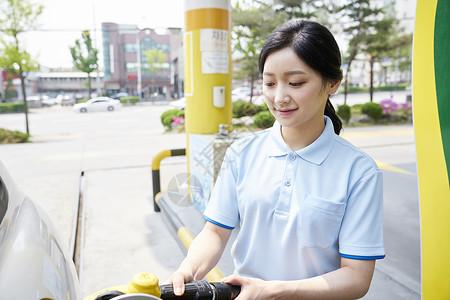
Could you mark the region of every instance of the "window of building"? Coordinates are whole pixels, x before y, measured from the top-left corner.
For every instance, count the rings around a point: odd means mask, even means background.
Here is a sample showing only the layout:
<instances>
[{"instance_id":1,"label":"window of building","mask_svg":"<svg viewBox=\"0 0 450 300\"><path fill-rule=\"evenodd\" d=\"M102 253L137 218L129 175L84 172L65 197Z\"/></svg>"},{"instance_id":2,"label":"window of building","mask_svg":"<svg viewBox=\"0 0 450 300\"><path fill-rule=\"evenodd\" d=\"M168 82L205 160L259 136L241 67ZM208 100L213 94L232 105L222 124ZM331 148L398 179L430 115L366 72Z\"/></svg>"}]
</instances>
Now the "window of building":
<instances>
[{"instance_id":1,"label":"window of building","mask_svg":"<svg viewBox=\"0 0 450 300\"><path fill-rule=\"evenodd\" d=\"M125 66L126 72L136 72L137 70L137 63L126 63L126 68Z\"/></svg>"},{"instance_id":2,"label":"window of building","mask_svg":"<svg viewBox=\"0 0 450 300\"><path fill-rule=\"evenodd\" d=\"M124 44L124 51L127 52L133 52L133 53L137 52L137 45L133 43L134 44Z\"/></svg>"}]
</instances>

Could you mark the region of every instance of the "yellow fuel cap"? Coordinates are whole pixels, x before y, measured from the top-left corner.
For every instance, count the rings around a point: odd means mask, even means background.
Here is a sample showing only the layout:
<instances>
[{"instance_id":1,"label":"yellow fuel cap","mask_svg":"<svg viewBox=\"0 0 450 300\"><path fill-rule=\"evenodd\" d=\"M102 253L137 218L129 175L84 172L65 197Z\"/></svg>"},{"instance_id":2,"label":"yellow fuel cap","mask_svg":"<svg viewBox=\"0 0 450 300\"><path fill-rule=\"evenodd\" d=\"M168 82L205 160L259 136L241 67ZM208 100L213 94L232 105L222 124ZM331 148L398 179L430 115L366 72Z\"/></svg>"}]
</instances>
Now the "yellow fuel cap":
<instances>
[{"instance_id":1,"label":"yellow fuel cap","mask_svg":"<svg viewBox=\"0 0 450 300\"><path fill-rule=\"evenodd\" d=\"M128 293L144 293L152 295L159 297L161 296L161 291L158 278L154 274L147 272L143 272L139 273L136 273L133 277L131 282L128 287Z\"/></svg>"}]
</instances>

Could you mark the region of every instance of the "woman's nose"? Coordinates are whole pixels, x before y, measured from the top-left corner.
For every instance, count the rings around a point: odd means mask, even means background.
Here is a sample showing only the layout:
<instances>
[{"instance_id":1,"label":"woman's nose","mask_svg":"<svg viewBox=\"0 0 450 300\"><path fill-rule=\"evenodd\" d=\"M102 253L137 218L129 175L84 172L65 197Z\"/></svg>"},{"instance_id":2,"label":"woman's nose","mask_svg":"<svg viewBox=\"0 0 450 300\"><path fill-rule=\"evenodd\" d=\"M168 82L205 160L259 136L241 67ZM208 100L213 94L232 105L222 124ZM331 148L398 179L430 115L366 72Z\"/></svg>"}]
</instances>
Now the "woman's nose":
<instances>
[{"instance_id":1,"label":"woman's nose","mask_svg":"<svg viewBox=\"0 0 450 300\"><path fill-rule=\"evenodd\" d=\"M278 89L275 95L274 102L277 103L286 103L290 101L290 97L285 92L280 89L279 91Z\"/></svg>"}]
</instances>

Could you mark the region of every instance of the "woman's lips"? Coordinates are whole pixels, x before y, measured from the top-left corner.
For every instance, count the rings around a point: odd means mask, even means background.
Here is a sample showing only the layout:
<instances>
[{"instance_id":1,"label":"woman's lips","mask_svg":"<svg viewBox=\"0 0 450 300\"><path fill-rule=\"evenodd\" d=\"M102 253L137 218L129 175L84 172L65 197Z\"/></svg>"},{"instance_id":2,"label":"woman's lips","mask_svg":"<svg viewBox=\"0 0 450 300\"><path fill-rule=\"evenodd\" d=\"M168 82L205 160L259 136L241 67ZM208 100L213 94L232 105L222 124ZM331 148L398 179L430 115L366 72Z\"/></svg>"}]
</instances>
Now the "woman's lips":
<instances>
[{"instance_id":1,"label":"woman's lips","mask_svg":"<svg viewBox=\"0 0 450 300\"><path fill-rule=\"evenodd\" d=\"M295 108L291 109L276 109L279 114L283 116L285 116L289 115L298 109L299 108Z\"/></svg>"}]
</instances>

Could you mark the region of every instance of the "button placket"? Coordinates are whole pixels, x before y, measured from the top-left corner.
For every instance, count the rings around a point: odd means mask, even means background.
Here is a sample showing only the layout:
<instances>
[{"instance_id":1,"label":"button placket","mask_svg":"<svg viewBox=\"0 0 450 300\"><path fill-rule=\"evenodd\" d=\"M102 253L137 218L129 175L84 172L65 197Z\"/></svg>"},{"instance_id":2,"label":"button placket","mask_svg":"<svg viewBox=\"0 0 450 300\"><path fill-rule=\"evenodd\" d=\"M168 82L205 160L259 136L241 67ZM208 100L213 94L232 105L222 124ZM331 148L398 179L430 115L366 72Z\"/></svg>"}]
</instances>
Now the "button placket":
<instances>
[{"instance_id":1,"label":"button placket","mask_svg":"<svg viewBox=\"0 0 450 300\"><path fill-rule=\"evenodd\" d=\"M279 197L276 209L277 211L281 211L285 213L289 212L295 176L296 171L298 162L296 154L292 153L287 156L285 161L286 163L285 173L283 179Z\"/></svg>"}]
</instances>

